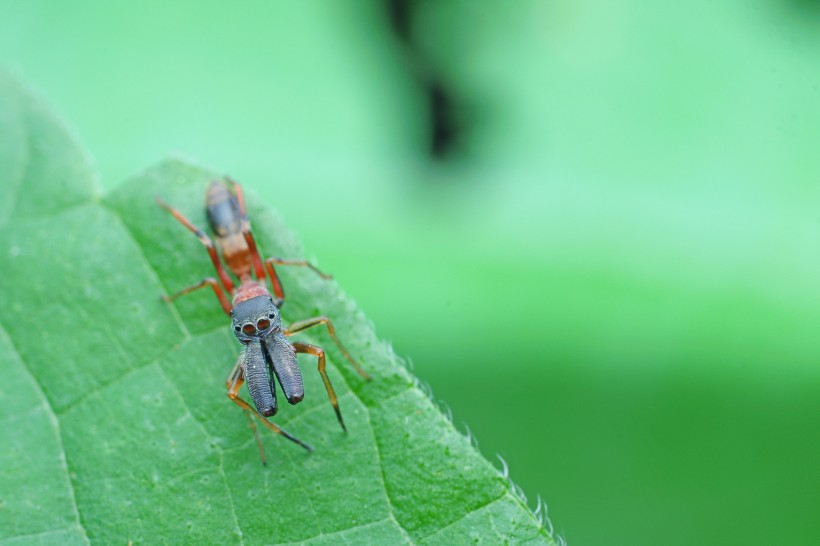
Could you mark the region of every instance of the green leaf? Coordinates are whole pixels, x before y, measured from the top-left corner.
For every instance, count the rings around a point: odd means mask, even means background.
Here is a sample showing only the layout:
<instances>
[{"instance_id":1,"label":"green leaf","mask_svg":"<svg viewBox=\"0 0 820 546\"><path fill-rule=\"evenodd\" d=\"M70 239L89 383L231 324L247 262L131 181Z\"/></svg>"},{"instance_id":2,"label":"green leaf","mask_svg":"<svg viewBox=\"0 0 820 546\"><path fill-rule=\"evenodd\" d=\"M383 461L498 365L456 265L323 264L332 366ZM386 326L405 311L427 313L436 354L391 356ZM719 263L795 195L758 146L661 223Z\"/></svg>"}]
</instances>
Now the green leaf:
<instances>
[{"instance_id":1,"label":"green leaf","mask_svg":"<svg viewBox=\"0 0 820 546\"><path fill-rule=\"evenodd\" d=\"M240 350L212 293L202 290L168 305L159 297L214 274L201 243L154 203L154 194L161 195L199 225L204 225L203 191L214 173L181 161L167 161L140 174L103 199L97 193L93 172L78 145L38 100L9 79L0 77L0 256L2 260L0 331L0 469L0 544L47 543L151 544L168 543L268 544L273 543L350 544L554 543L550 536L511 485L442 414L353 303L335 285L299 268L280 268L287 299L282 315L289 321L325 314L332 318L343 341L374 378L366 383L353 371L323 331L304 338L328 349L330 371L350 433L340 431L312 358L301 356L307 396L300 405L283 407L275 421L316 448L311 454L272 434L263 437L270 464L264 467L243 413L225 397L224 381ZM250 196L249 208L261 249L268 255L302 257L300 245L277 217Z\"/></svg>"}]
</instances>

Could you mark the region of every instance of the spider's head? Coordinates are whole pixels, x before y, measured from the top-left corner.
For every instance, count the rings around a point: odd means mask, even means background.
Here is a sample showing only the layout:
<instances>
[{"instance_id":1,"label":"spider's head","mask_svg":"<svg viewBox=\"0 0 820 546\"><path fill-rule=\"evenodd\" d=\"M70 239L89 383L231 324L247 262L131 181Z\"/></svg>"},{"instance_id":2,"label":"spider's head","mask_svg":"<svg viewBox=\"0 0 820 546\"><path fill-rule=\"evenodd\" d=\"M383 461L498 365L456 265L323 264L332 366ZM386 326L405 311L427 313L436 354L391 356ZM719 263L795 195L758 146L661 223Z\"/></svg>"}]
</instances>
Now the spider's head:
<instances>
[{"instance_id":1,"label":"spider's head","mask_svg":"<svg viewBox=\"0 0 820 546\"><path fill-rule=\"evenodd\" d=\"M281 329L281 317L273 299L269 296L258 296L236 304L231 312L233 333L240 342L247 344L254 338L262 337Z\"/></svg>"}]
</instances>

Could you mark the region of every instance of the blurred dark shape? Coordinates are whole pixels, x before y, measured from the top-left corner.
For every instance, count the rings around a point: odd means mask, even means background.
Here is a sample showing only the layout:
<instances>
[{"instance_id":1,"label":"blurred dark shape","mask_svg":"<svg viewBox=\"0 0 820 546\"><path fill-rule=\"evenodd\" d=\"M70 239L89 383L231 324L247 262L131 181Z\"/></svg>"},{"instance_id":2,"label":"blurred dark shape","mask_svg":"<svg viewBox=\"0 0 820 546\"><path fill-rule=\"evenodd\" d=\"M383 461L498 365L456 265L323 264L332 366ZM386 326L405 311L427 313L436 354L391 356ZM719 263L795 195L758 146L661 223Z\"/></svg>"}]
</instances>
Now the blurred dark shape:
<instances>
[{"instance_id":1,"label":"blurred dark shape","mask_svg":"<svg viewBox=\"0 0 820 546\"><path fill-rule=\"evenodd\" d=\"M429 97L431 120L431 132L430 151L433 157L441 159L446 157L454 148L461 129L453 118L454 110L450 95L440 81L430 80L428 84L427 92Z\"/></svg>"},{"instance_id":2,"label":"blurred dark shape","mask_svg":"<svg viewBox=\"0 0 820 546\"><path fill-rule=\"evenodd\" d=\"M408 65L419 85L424 91L428 101L430 120L428 140L429 146L428 151L433 158L439 160L446 159L457 147L463 131L455 116L457 102L450 88L425 57L414 38L413 25L413 13L418 3L412 0L385 0L386 9L391 28L404 49Z\"/></svg>"},{"instance_id":3,"label":"blurred dark shape","mask_svg":"<svg viewBox=\"0 0 820 546\"><path fill-rule=\"evenodd\" d=\"M406 45L410 43L410 34L411 21L410 6L411 2L407 0L386 0L386 6L390 22L392 29L400 40Z\"/></svg>"}]
</instances>

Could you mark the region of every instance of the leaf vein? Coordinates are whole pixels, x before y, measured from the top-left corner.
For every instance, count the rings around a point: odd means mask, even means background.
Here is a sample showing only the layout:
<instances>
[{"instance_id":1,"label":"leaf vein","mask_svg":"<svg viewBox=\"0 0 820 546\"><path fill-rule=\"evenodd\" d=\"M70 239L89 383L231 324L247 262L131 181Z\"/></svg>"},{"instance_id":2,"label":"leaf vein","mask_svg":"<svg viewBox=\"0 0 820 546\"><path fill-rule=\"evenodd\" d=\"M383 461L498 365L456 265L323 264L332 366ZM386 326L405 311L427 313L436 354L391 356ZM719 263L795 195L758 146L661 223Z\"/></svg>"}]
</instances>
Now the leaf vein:
<instances>
[{"instance_id":1,"label":"leaf vein","mask_svg":"<svg viewBox=\"0 0 820 546\"><path fill-rule=\"evenodd\" d=\"M168 293L168 288L164 283L156 270L148 258L132 231L122 217L120 211L112 207L105 201L101 199L100 205L114 216L120 225L128 235L138 250L140 257L145 264L159 286L161 286L164 293ZM180 329L183 333L186 339L192 337L191 333L182 319L175 305L170 305L171 311L175 321Z\"/></svg>"},{"instance_id":2,"label":"leaf vein","mask_svg":"<svg viewBox=\"0 0 820 546\"><path fill-rule=\"evenodd\" d=\"M326 533L321 532L317 535L306 540L293 542L283 543L278 546L293 546L306 544L308 540L316 539L322 537L329 538L336 537L347 542L346 538L344 535L352 531L367 528L388 522L395 521L390 517L388 517L383 519L366 523L337 531Z\"/></svg>"},{"instance_id":3,"label":"leaf vein","mask_svg":"<svg viewBox=\"0 0 820 546\"><path fill-rule=\"evenodd\" d=\"M78 530L85 534L84 531L80 525L74 525L72 526L47 530L38 532L7 537L1 540L0 541L0 545L9 543L23 539L33 539L39 537L43 537L54 534L69 531Z\"/></svg>"},{"instance_id":4,"label":"leaf vein","mask_svg":"<svg viewBox=\"0 0 820 546\"><path fill-rule=\"evenodd\" d=\"M28 364L20 354L16 346L4 327L0 323L0 335L9 346L21 364L23 369L30 379L36 392L43 402L43 406L55 432L57 441L60 451L63 455L62 460L72 508L78 527L81 531L86 544L89 544L89 540L81 519L77 505L74 487L70 477L70 472L68 458L63 445L62 434L59 420L36 377L32 372Z\"/></svg>"},{"instance_id":5,"label":"leaf vein","mask_svg":"<svg viewBox=\"0 0 820 546\"><path fill-rule=\"evenodd\" d=\"M382 456L377 437L370 416L370 409L364 403L354 390L350 388L342 375L342 380L348 388L348 389L359 401L365 408L365 414L370 432L372 437L378 466L380 474L380 479L390 516L393 520L405 538L408 544L414 544L405 528L401 525L396 517L393 502L389 494L386 482L386 476L382 460ZM380 400L380 404L390 398L390 397Z\"/></svg>"},{"instance_id":6,"label":"leaf vein","mask_svg":"<svg viewBox=\"0 0 820 546\"><path fill-rule=\"evenodd\" d=\"M459 523L474 513L481 511L502 500L510 494L506 489L502 495L488 502L465 513L460 517L452 522L423 537L422 540L428 539L438 534Z\"/></svg>"},{"instance_id":7,"label":"leaf vein","mask_svg":"<svg viewBox=\"0 0 820 546\"><path fill-rule=\"evenodd\" d=\"M173 346L153 359L143 364L131 367L115 377L86 391L81 397L56 412L57 417L62 417L84 403L93 396L100 393L109 387L120 382L136 372L160 363L167 355L177 350L177 346Z\"/></svg>"},{"instance_id":8,"label":"leaf vein","mask_svg":"<svg viewBox=\"0 0 820 546\"><path fill-rule=\"evenodd\" d=\"M24 134L23 143L23 147L24 153L21 159L19 171L15 177L7 204L7 210L0 225L4 225L8 222L12 215L16 204L19 198L19 192L25 178L25 173L27 172L31 154L31 136L26 123L22 120L20 125Z\"/></svg>"},{"instance_id":9,"label":"leaf vein","mask_svg":"<svg viewBox=\"0 0 820 546\"><path fill-rule=\"evenodd\" d=\"M230 488L224 468L224 455L220 445L215 445L215 449L219 456L219 461L218 470L221 476L226 490L234 525L238 535L240 545L244 545L244 536L239 524L232 492ZM167 382L172 387L184 408L196 425L206 437L213 438L202 423L195 416L188 406L186 401L176 384L166 373L161 366L158 365L159 374L163 376Z\"/></svg>"}]
</instances>

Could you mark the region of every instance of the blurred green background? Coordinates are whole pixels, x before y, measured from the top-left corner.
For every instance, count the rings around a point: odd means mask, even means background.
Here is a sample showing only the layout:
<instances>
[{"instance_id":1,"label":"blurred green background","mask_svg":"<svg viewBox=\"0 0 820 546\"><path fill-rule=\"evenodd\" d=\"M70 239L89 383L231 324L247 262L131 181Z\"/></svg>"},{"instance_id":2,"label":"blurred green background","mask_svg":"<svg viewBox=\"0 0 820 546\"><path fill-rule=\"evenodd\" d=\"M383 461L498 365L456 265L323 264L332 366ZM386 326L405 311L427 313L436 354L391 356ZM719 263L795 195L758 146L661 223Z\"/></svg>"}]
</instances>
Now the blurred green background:
<instances>
[{"instance_id":1,"label":"blurred green background","mask_svg":"<svg viewBox=\"0 0 820 546\"><path fill-rule=\"evenodd\" d=\"M820 544L820 149L820 3L811 1L512 1L70 2L0 0L0 62L34 85L74 127L94 157L105 189L174 152L228 172L280 211L324 270L330 271L434 391L477 436L488 458L501 453L529 497L544 496L556 526L572 544Z\"/></svg>"}]
</instances>

